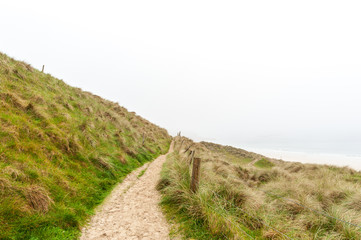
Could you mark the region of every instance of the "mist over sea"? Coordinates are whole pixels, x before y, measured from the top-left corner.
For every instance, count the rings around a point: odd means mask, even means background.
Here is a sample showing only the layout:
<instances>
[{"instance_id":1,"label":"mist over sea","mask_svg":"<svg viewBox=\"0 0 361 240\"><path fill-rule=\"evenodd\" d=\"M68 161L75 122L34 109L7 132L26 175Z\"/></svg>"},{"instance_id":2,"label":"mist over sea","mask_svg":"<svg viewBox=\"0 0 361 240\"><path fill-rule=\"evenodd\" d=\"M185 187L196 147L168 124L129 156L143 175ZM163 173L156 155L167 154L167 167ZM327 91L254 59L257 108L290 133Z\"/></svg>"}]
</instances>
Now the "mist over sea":
<instances>
[{"instance_id":1,"label":"mist over sea","mask_svg":"<svg viewBox=\"0 0 361 240\"><path fill-rule=\"evenodd\" d=\"M289 161L305 163L311 163L333 165L342 167L347 166L360 171L361 169L361 142L322 142L311 142L303 142L277 143L259 143L236 145L248 151L254 152L273 158Z\"/></svg>"}]
</instances>

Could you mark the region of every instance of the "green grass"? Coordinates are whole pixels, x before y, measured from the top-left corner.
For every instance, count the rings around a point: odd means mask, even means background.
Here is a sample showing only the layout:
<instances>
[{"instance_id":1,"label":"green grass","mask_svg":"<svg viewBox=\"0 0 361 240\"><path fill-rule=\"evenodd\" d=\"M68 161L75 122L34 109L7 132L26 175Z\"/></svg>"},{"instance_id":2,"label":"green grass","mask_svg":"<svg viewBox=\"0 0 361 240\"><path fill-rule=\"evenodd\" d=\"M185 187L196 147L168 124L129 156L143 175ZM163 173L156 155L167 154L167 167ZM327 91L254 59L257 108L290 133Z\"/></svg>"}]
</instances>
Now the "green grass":
<instances>
[{"instance_id":1,"label":"green grass","mask_svg":"<svg viewBox=\"0 0 361 240\"><path fill-rule=\"evenodd\" d=\"M324 165L293 163L264 157L260 155L231 147L202 142L194 144L190 139L177 137L178 144L183 141L182 149L176 148L173 154L169 155L163 167L160 180L157 187L162 196L161 206L169 221L172 225L172 233L185 239L289 239L307 239L354 240L361 239L361 230L342 221L336 221L335 218L361 226L361 194L360 185L361 173L351 169ZM184 153L185 148L191 146L201 161L199 189L195 194L190 191L190 178L191 170L188 153ZM250 158L255 164L242 164L243 158ZM326 217L318 212L333 216L330 218Z\"/></svg>"},{"instance_id":2,"label":"green grass","mask_svg":"<svg viewBox=\"0 0 361 240\"><path fill-rule=\"evenodd\" d=\"M17 61L0 53L0 194L0 239L75 239L79 236L80 228L93 213L95 207L101 203L117 183L121 182L128 173L168 150L171 138L166 131L120 106L90 93L66 85L63 81L41 72L22 62ZM142 145L143 133L147 140Z\"/></svg>"},{"instance_id":3,"label":"green grass","mask_svg":"<svg viewBox=\"0 0 361 240\"><path fill-rule=\"evenodd\" d=\"M142 170L138 175L137 178L141 178L139 177L143 176L147 169Z\"/></svg>"},{"instance_id":4,"label":"green grass","mask_svg":"<svg viewBox=\"0 0 361 240\"><path fill-rule=\"evenodd\" d=\"M163 211L165 214L168 221L178 226L172 228L170 232L170 236L175 238L181 235L183 238L190 239L206 240L211 239L224 239L223 235L216 236L211 234L203 221L195 219L191 217L185 212L179 211L170 203L163 201L161 206Z\"/></svg>"},{"instance_id":5,"label":"green grass","mask_svg":"<svg viewBox=\"0 0 361 240\"><path fill-rule=\"evenodd\" d=\"M247 164L253 161L253 159L249 158L243 158L239 160L244 164Z\"/></svg>"},{"instance_id":6,"label":"green grass","mask_svg":"<svg viewBox=\"0 0 361 240\"><path fill-rule=\"evenodd\" d=\"M186 161L181 160L181 156L176 152L169 155L161 173L161 179L158 184L157 188L162 194L161 206L169 221L176 224L177 228L173 231L175 235L181 235L187 239L197 239L201 240L214 239L223 239L227 238L231 239L234 237L241 236L245 239L249 239L245 232L254 237L259 236L259 232L248 229L245 222L238 222L235 217L243 213L236 209L242 196L236 194L231 196L230 198L224 199L225 195L232 194L232 189L227 188L227 186L215 185L209 182L203 182L198 192L194 194L189 190L190 180L190 174L189 167Z\"/></svg>"},{"instance_id":7,"label":"green grass","mask_svg":"<svg viewBox=\"0 0 361 240\"><path fill-rule=\"evenodd\" d=\"M255 162L254 166L259 167L257 168L262 168L269 169L273 167L274 165L273 163L266 159L262 158L263 159L256 161L258 162Z\"/></svg>"}]
</instances>

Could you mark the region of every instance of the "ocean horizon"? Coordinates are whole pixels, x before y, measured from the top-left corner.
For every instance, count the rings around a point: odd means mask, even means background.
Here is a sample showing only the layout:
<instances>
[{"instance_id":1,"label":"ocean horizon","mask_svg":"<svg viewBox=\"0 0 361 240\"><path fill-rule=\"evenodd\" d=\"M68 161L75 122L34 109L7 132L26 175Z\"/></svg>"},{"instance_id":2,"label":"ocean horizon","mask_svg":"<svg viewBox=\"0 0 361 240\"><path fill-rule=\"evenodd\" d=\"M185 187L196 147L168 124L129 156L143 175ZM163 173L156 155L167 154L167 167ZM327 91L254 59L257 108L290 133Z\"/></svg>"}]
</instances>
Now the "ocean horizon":
<instances>
[{"instance_id":1,"label":"ocean horizon","mask_svg":"<svg viewBox=\"0 0 361 240\"><path fill-rule=\"evenodd\" d=\"M263 155L267 157L293 162L307 163L312 164L323 164L336 166L341 167L349 167L358 171L361 171L361 154L356 151L344 151L342 154L342 151L335 151L335 148L329 151L323 150L306 149L298 150L291 149L293 150L278 148L247 146L243 146L242 148L248 151L254 152Z\"/></svg>"}]
</instances>

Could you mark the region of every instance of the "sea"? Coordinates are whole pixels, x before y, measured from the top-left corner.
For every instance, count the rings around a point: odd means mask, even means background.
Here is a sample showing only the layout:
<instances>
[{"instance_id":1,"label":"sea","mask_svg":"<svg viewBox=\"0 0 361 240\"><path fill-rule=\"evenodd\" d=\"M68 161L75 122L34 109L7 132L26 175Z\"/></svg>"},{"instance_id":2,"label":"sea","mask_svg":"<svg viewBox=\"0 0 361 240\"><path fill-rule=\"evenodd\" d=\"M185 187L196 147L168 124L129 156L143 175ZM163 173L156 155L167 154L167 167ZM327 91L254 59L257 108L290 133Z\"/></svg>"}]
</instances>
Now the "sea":
<instances>
[{"instance_id":1,"label":"sea","mask_svg":"<svg viewBox=\"0 0 361 240\"><path fill-rule=\"evenodd\" d=\"M272 158L288 161L294 162L309 163L324 164L342 167L349 167L357 171L361 171L361 145L357 143L353 142L348 143L342 142L343 143L311 144L313 145L302 144L298 147L294 145L291 146L286 144L268 145L269 146L245 145L239 146L239 147L248 151L254 152Z\"/></svg>"}]
</instances>

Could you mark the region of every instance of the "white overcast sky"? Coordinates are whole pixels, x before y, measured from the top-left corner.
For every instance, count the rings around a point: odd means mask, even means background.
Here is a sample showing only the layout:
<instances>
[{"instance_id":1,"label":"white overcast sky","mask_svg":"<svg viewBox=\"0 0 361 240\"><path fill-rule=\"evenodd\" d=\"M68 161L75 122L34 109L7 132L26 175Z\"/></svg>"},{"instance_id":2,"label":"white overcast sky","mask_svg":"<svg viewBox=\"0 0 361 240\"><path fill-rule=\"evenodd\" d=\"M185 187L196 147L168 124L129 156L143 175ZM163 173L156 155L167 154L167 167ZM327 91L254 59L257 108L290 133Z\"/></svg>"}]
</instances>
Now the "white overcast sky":
<instances>
[{"instance_id":1,"label":"white overcast sky","mask_svg":"<svg viewBox=\"0 0 361 240\"><path fill-rule=\"evenodd\" d=\"M0 51L19 60L24 60L39 69L45 63L45 71L73 85L119 103L132 111L169 130L174 135L179 129L185 135L198 140L208 140L237 146L315 148L322 146L332 150L352 147L361 153L361 133L361 1L304 0L300 1L195 1L156 1L105 1L78 1L0 0Z\"/></svg>"}]
</instances>

